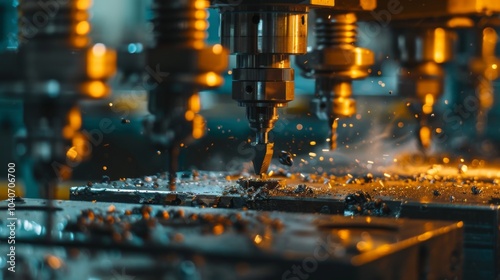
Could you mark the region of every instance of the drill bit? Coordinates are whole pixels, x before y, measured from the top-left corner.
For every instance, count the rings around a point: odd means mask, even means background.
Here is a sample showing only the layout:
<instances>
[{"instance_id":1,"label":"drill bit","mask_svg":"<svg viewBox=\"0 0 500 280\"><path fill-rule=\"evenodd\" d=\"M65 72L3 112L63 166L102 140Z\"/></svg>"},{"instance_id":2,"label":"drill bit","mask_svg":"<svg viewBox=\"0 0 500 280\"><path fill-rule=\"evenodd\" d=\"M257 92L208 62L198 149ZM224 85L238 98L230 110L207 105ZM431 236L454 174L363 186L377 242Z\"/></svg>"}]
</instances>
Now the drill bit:
<instances>
[{"instance_id":1,"label":"drill bit","mask_svg":"<svg viewBox=\"0 0 500 280\"><path fill-rule=\"evenodd\" d=\"M254 170L257 175L261 175L267 173L273 154L274 144L269 141L269 133L273 128L275 123L278 119L277 108L274 106L267 106L263 107L255 106L247 106L247 116L251 128L256 134L255 141L251 144L254 148L254 153L255 155L253 160Z\"/></svg>"},{"instance_id":2,"label":"drill bit","mask_svg":"<svg viewBox=\"0 0 500 280\"><path fill-rule=\"evenodd\" d=\"M274 150L274 143L256 143L255 145L254 143L255 156L253 160L253 164L255 172L255 173L259 175L266 174L268 169L269 169L270 164L273 154Z\"/></svg>"},{"instance_id":3,"label":"drill bit","mask_svg":"<svg viewBox=\"0 0 500 280\"><path fill-rule=\"evenodd\" d=\"M331 151L335 150L337 147L337 140L338 136L337 134L338 122L339 118L330 118L330 147L329 147Z\"/></svg>"},{"instance_id":4,"label":"drill bit","mask_svg":"<svg viewBox=\"0 0 500 280\"><path fill-rule=\"evenodd\" d=\"M274 149L274 143L269 143L268 138L268 131L259 131L256 135L256 140L254 144L253 143L255 154L253 161L254 171L258 175L266 174L269 168L271 160L273 155Z\"/></svg>"}]
</instances>

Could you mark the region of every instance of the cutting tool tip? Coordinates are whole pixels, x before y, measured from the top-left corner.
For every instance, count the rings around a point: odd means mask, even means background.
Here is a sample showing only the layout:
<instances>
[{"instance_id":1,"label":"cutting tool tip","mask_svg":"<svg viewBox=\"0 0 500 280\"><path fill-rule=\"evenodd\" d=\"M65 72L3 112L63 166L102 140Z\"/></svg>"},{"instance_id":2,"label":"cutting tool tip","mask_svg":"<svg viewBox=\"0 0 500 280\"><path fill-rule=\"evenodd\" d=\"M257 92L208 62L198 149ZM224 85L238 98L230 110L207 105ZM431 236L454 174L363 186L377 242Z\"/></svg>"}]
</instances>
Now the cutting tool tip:
<instances>
[{"instance_id":1,"label":"cutting tool tip","mask_svg":"<svg viewBox=\"0 0 500 280\"><path fill-rule=\"evenodd\" d=\"M273 153L274 144L272 143L256 143L258 144L254 144L255 154L253 161L254 170L257 175L266 174L269 168Z\"/></svg>"}]
</instances>

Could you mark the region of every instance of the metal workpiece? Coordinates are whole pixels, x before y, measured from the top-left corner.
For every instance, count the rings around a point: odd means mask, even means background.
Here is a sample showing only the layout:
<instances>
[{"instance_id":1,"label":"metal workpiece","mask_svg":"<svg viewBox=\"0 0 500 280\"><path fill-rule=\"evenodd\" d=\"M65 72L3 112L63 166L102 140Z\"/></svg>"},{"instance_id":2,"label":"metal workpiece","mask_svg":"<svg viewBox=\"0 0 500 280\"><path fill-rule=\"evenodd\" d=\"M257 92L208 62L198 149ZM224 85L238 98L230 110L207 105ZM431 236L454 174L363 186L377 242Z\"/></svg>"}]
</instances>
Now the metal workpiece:
<instances>
[{"instance_id":1,"label":"metal workpiece","mask_svg":"<svg viewBox=\"0 0 500 280\"><path fill-rule=\"evenodd\" d=\"M164 175L160 174L138 178L131 178L113 182L95 183L91 186L79 186L71 189L71 200L141 203L150 204L243 209L308 213L337 214L348 216L386 216L403 218L464 221L465 243L464 279L475 279L479 276L485 279L495 279L500 273L500 232L498 226L500 219L500 201L497 180L473 173L465 173L457 174L456 166L426 165L416 171L415 166L407 166L403 164L394 168L394 173L378 174L354 172L344 176L335 176L300 173L280 173L278 169L273 169L274 175L265 179L257 179L216 172L183 172L179 174L180 179L176 191L170 191Z\"/></svg>"},{"instance_id":2,"label":"metal workpiece","mask_svg":"<svg viewBox=\"0 0 500 280\"><path fill-rule=\"evenodd\" d=\"M16 270L22 268L23 279L38 279L41 274L51 279L128 278L141 279L286 279L306 275L312 279L326 279L332 276L343 279L420 279L416 276L443 278L459 278L462 272L463 252L463 223L453 222L383 218L349 217L326 215L296 214L259 211L239 211L227 209L205 209L152 205L139 205L120 203L58 201L53 210L47 207L44 200L26 199L17 203ZM46 211L54 211L58 233L52 242L41 241L40 235L45 229L40 223L40 219ZM0 230L0 238L7 238L9 233L5 224ZM6 243L1 243L2 251L9 251ZM0 207L7 207L7 203L1 201Z\"/></svg>"},{"instance_id":3,"label":"metal workpiece","mask_svg":"<svg viewBox=\"0 0 500 280\"><path fill-rule=\"evenodd\" d=\"M148 90L149 94L149 110L152 115L145 120L145 130L157 150L168 150L169 158L170 182L173 188L175 184L178 158L180 146L186 145L197 139L201 138L205 133L205 120L198 112L202 109L198 91L217 87L223 84L222 73L228 65L228 52L220 45L209 46L205 44L207 24L209 2L202 0L180 1L164 1L158 0L153 3L152 9L154 14L153 18L155 41L154 46L147 51L147 59L146 73L152 85Z\"/></svg>"},{"instance_id":4,"label":"metal workpiece","mask_svg":"<svg viewBox=\"0 0 500 280\"><path fill-rule=\"evenodd\" d=\"M340 13L327 9L315 9L315 18L316 46L305 55L297 57L296 62L302 70L305 77L316 79L315 98L312 103L312 109L319 118L328 120L330 133L329 138L330 150L336 149L338 119L353 116L356 112L356 103L352 96L352 80L366 78L369 74L369 69L374 63L374 53L367 49L356 47L357 37L357 16L353 13Z\"/></svg>"}]
</instances>

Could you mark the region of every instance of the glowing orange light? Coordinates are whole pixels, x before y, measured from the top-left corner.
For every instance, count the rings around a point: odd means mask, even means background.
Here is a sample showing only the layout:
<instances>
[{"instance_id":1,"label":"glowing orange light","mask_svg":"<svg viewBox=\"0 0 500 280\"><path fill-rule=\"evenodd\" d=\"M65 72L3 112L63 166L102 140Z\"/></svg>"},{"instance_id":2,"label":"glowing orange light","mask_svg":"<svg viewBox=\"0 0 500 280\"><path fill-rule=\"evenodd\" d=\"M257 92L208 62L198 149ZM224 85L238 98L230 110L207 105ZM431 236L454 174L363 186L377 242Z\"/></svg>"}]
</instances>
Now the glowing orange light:
<instances>
[{"instance_id":1,"label":"glowing orange light","mask_svg":"<svg viewBox=\"0 0 500 280\"><path fill-rule=\"evenodd\" d=\"M465 17L457 17L450 19L448 22L448 26L452 28L469 27L473 27L475 23L474 22L472 19Z\"/></svg>"},{"instance_id":2,"label":"glowing orange light","mask_svg":"<svg viewBox=\"0 0 500 280\"><path fill-rule=\"evenodd\" d=\"M189 109L195 113L198 113L201 109L201 102L200 98L198 94L195 94L191 96L188 103L189 103Z\"/></svg>"},{"instance_id":3,"label":"glowing orange light","mask_svg":"<svg viewBox=\"0 0 500 280\"><path fill-rule=\"evenodd\" d=\"M78 152L77 152L75 147L71 147L66 153L66 157L69 159L73 161L78 157Z\"/></svg>"},{"instance_id":4,"label":"glowing orange light","mask_svg":"<svg viewBox=\"0 0 500 280\"><path fill-rule=\"evenodd\" d=\"M89 9L92 5L92 1L90 0L77 0L75 4L76 8L80 10L85 10Z\"/></svg>"},{"instance_id":5,"label":"glowing orange light","mask_svg":"<svg viewBox=\"0 0 500 280\"><path fill-rule=\"evenodd\" d=\"M79 35L83 35L87 34L90 30L90 23L87 21L82 21L78 23L75 28L75 32Z\"/></svg>"},{"instance_id":6,"label":"glowing orange light","mask_svg":"<svg viewBox=\"0 0 500 280\"><path fill-rule=\"evenodd\" d=\"M214 72L210 72L206 74L206 82L208 86L214 86L218 84L219 83L219 79L216 73Z\"/></svg>"},{"instance_id":7,"label":"glowing orange light","mask_svg":"<svg viewBox=\"0 0 500 280\"><path fill-rule=\"evenodd\" d=\"M425 126L423 126L420 130L419 135L420 133L420 139L423 146L423 147L427 147L426 148L430 146L431 138L431 131L429 127Z\"/></svg>"},{"instance_id":8,"label":"glowing orange light","mask_svg":"<svg viewBox=\"0 0 500 280\"><path fill-rule=\"evenodd\" d=\"M350 231L345 229L341 229L343 230L339 230L337 233L340 239L345 240L349 240L350 238Z\"/></svg>"},{"instance_id":9,"label":"glowing orange light","mask_svg":"<svg viewBox=\"0 0 500 280\"><path fill-rule=\"evenodd\" d=\"M426 232L422 234L421 234L416 238L420 241L425 241L431 238L434 234L432 232L428 231L429 232Z\"/></svg>"},{"instance_id":10,"label":"glowing orange light","mask_svg":"<svg viewBox=\"0 0 500 280\"><path fill-rule=\"evenodd\" d=\"M61 268L62 264L62 261L58 258L54 256L50 255L46 258L46 260L47 264L53 269L57 269Z\"/></svg>"},{"instance_id":11,"label":"glowing orange light","mask_svg":"<svg viewBox=\"0 0 500 280\"><path fill-rule=\"evenodd\" d=\"M69 115L69 124L72 128L76 130L80 129L82 122L81 115L79 110L78 107L74 107L70 110Z\"/></svg>"},{"instance_id":12,"label":"glowing orange light","mask_svg":"<svg viewBox=\"0 0 500 280\"><path fill-rule=\"evenodd\" d=\"M105 84L101 81L93 81L87 84L87 91L86 91L90 97L96 98L100 98L105 96L107 92L107 88Z\"/></svg>"},{"instance_id":13,"label":"glowing orange light","mask_svg":"<svg viewBox=\"0 0 500 280\"><path fill-rule=\"evenodd\" d=\"M446 49L445 51L446 39L446 33L444 29L442 28L436 28L434 31L434 59L436 63L441 63L445 61L445 55Z\"/></svg>"},{"instance_id":14,"label":"glowing orange light","mask_svg":"<svg viewBox=\"0 0 500 280\"><path fill-rule=\"evenodd\" d=\"M195 4L195 8L198 9L203 9L208 8L208 1L204 0L198 0L193 4Z\"/></svg>"},{"instance_id":15,"label":"glowing orange light","mask_svg":"<svg viewBox=\"0 0 500 280\"><path fill-rule=\"evenodd\" d=\"M365 241L360 241L356 244L356 248L361 252L367 251L373 248L373 242Z\"/></svg>"},{"instance_id":16,"label":"glowing orange light","mask_svg":"<svg viewBox=\"0 0 500 280\"><path fill-rule=\"evenodd\" d=\"M495 29L490 27L488 27L483 30L483 37L482 41L483 41L482 49L482 53L483 57L494 56L495 54L496 45L498 40L498 35Z\"/></svg>"},{"instance_id":17,"label":"glowing orange light","mask_svg":"<svg viewBox=\"0 0 500 280\"><path fill-rule=\"evenodd\" d=\"M70 139L74 136L75 132L75 131L71 126L67 125L63 128L63 129L62 133L64 138L66 139Z\"/></svg>"},{"instance_id":18,"label":"glowing orange light","mask_svg":"<svg viewBox=\"0 0 500 280\"><path fill-rule=\"evenodd\" d=\"M185 119L188 121L192 121L194 119L195 115L195 113L193 111L189 110L185 112Z\"/></svg>"},{"instance_id":19,"label":"glowing orange light","mask_svg":"<svg viewBox=\"0 0 500 280\"><path fill-rule=\"evenodd\" d=\"M218 225L214 226L213 231L215 235L219 235L223 233L224 231L224 226L221 224L216 224Z\"/></svg>"},{"instance_id":20,"label":"glowing orange light","mask_svg":"<svg viewBox=\"0 0 500 280\"><path fill-rule=\"evenodd\" d=\"M434 100L434 96L431 94L426 94L425 98L425 102L423 106L422 105L422 110L424 114L431 114L433 110Z\"/></svg>"},{"instance_id":21,"label":"glowing orange light","mask_svg":"<svg viewBox=\"0 0 500 280\"><path fill-rule=\"evenodd\" d=\"M71 39L71 43L74 47L79 48L85 47L89 42L89 39L87 37L81 36L73 36Z\"/></svg>"},{"instance_id":22,"label":"glowing orange light","mask_svg":"<svg viewBox=\"0 0 500 280\"><path fill-rule=\"evenodd\" d=\"M72 139L72 145L78 156L75 160L81 160L89 156L91 152L91 151L88 146L88 142L83 134L79 133L76 133L74 137Z\"/></svg>"},{"instance_id":23,"label":"glowing orange light","mask_svg":"<svg viewBox=\"0 0 500 280\"><path fill-rule=\"evenodd\" d=\"M97 44L96 44L92 47L92 51L95 56L104 56L106 53L106 46L104 44L100 43Z\"/></svg>"},{"instance_id":24,"label":"glowing orange light","mask_svg":"<svg viewBox=\"0 0 500 280\"><path fill-rule=\"evenodd\" d=\"M85 21L89 19L89 15L87 11L77 10L79 11L73 11L72 15L71 13L72 20L74 20L76 22Z\"/></svg>"},{"instance_id":25,"label":"glowing orange light","mask_svg":"<svg viewBox=\"0 0 500 280\"><path fill-rule=\"evenodd\" d=\"M111 77L115 73L116 69L116 51L108 50L105 45L101 44L96 44L88 51L87 56L87 73L90 78L97 79L101 79Z\"/></svg>"},{"instance_id":26,"label":"glowing orange light","mask_svg":"<svg viewBox=\"0 0 500 280\"><path fill-rule=\"evenodd\" d=\"M213 45L212 50L214 54L221 54L223 50L223 49L222 45L218 44L214 44L216 45Z\"/></svg>"},{"instance_id":27,"label":"glowing orange light","mask_svg":"<svg viewBox=\"0 0 500 280\"><path fill-rule=\"evenodd\" d=\"M199 10L195 12L195 18L198 19L206 19L208 15L208 13L204 10Z\"/></svg>"},{"instance_id":28,"label":"glowing orange light","mask_svg":"<svg viewBox=\"0 0 500 280\"><path fill-rule=\"evenodd\" d=\"M78 147L83 146L84 143L85 145L85 137L84 139L83 135L78 135L77 137L73 138L72 143L75 148Z\"/></svg>"},{"instance_id":29,"label":"glowing orange light","mask_svg":"<svg viewBox=\"0 0 500 280\"><path fill-rule=\"evenodd\" d=\"M198 115L196 115L193 120L193 130L192 135L194 139L200 139L204 134L204 130L205 126L204 123L204 119L202 116Z\"/></svg>"},{"instance_id":30,"label":"glowing orange light","mask_svg":"<svg viewBox=\"0 0 500 280\"><path fill-rule=\"evenodd\" d=\"M205 45L205 43L201 40L197 41L195 41L192 46L194 47L192 48L198 49L202 49Z\"/></svg>"},{"instance_id":31,"label":"glowing orange light","mask_svg":"<svg viewBox=\"0 0 500 280\"><path fill-rule=\"evenodd\" d=\"M256 235L254 238L254 240L255 244L259 244L261 243L263 239L261 235Z\"/></svg>"},{"instance_id":32,"label":"glowing orange light","mask_svg":"<svg viewBox=\"0 0 500 280\"><path fill-rule=\"evenodd\" d=\"M206 20L196 20L194 25L195 27L195 29L200 30L206 30L208 28L208 24L207 24Z\"/></svg>"}]
</instances>

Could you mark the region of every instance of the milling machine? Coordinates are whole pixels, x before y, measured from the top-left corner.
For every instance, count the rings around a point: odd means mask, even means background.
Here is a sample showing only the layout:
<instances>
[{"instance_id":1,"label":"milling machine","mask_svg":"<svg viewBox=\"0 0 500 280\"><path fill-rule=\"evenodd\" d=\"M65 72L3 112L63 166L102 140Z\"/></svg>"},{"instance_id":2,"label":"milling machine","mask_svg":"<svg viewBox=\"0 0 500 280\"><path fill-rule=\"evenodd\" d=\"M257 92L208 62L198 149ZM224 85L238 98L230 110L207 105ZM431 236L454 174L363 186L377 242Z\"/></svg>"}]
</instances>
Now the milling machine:
<instances>
[{"instance_id":1,"label":"milling machine","mask_svg":"<svg viewBox=\"0 0 500 280\"><path fill-rule=\"evenodd\" d=\"M0 130L9 136L0 154L7 167L6 187L1 189L0 237L9 243L0 245L0 279L399 279L496 279L500 278L500 174L496 99L499 47L500 5L497 1L325 0L153 0L149 1L123 0L95 1L85 0L0 0ZM12 120L18 112L25 124L16 137L10 131L20 126ZM12 99L22 100L23 110L15 109ZM18 39L13 38L17 21ZM102 43L90 45L90 38Z\"/></svg>"}]
</instances>

